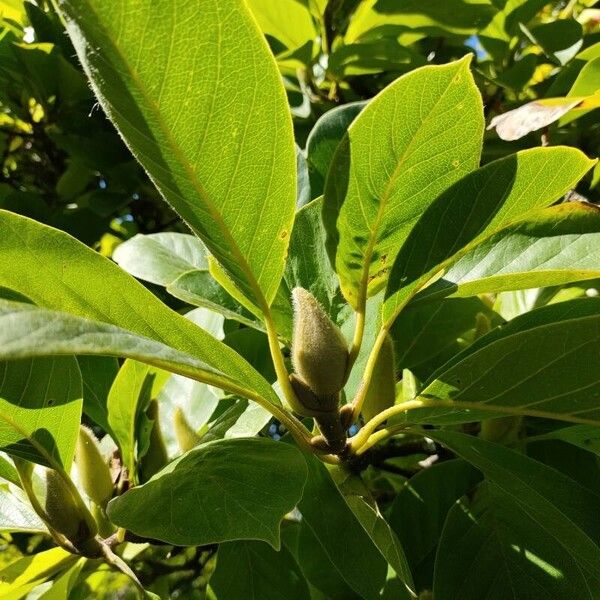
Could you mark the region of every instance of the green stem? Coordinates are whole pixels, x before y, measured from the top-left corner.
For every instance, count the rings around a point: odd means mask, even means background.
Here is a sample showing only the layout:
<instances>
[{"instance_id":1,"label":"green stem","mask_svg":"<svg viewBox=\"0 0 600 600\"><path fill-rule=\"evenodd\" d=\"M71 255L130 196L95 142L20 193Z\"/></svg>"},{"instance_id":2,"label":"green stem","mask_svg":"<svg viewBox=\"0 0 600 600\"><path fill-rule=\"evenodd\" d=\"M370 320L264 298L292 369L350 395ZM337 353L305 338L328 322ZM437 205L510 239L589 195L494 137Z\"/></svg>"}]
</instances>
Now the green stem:
<instances>
[{"instance_id":1,"label":"green stem","mask_svg":"<svg viewBox=\"0 0 600 600\"><path fill-rule=\"evenodd\" d=\"M395 405L383 411L368 421L358 433L349 440L350 444L350 452L353 454L360 454L363 446L369 442L371 436L379 434L380 432L375 433L376 429L382 424L390 418L396 415L411 409L423 407L423 401L415 399ZM377 436L376 441L384 438ZM368 447L373 445L371 442ZM384 431L389 431L389 429L385 429Z\"/></svg>"},{"instance_id":2,"label":"green stem","mask_svg":"<svg viewBox=\"0 0 600 600\"><path fill-rule=\"evenodd\" d=\"M364 451L362 447L366 446L365 450L380 441L398 433L400 428L404 429L409 423L403 424L376 431L379 426L392 417L404 412L419 408L444 408L465 409L514 416L528 416L596 426L600 426L600 421L591 419L580 418L575 416L559 414L546 411L523 409L516 407L499 406L480 402L455 401L451 400L435 400L419 397L393 406L383 411L366 423L364 427L354 436L349 440L350 454L360 454Z\"/></svg>"},{"instance_id":3,"label":"green stem","mask_svg":"<svg viewBox=\"0 0 600 600\"><path fill-rule=\"evenodd\" d=\"M347 376L348 376L357 358L360 351L364 334L365 322L365 307L356 311L356 321L353 340L349 353L347 372Z\"/></svg>"},{"instance_id":4,"label":"green stem","mask_svg":"<svg viewBox=\"0 0 600 600\"><path fill-rule=\"evenodd\" d=\"M297 398L290 382L289 376L280 347L276 328L273 321L272 316L270 312L264 314L264 320L267 333L270 351L278 382L286 401L291 409L301 414L303 409Z\"/></svg>"}]
</instances>

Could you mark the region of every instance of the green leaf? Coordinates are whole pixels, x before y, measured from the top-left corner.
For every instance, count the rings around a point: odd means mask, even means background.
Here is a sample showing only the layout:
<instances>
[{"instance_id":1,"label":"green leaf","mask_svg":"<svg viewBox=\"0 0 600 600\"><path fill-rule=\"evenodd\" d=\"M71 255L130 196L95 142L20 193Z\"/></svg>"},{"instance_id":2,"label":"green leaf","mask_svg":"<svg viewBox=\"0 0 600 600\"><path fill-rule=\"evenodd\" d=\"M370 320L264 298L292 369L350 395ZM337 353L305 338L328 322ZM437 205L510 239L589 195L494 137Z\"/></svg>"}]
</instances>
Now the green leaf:
<instances>
[{"instance_id":1,"label":"green leaf","mask_svg":"<svg viewBox=\"0 0 600 600\"><path fill-rule=\"evenodd\" d=\"M46 310L27 304L0 301L0 323L6 327L0 331L0 358L27 358L59 354L76 354L120 356L137 360L159 368L220 387L233 393L253 394L241 381L237 381L208 366L194 357L165 345L113 326L75 317L69 314ZM272 395L279 401L277 395L271 390Z\"/></svg>"},{"instance_id":2,"label":"green leaf","mask_svg":"<svg viewBox=\"0 0 600 600\"><path fill-rule=\"evenodd\" d=\"M394 341L397 372L401 372L403 368L414 369L422 365L451 346L462 334L476 326L477 315L482 314L489 317L493 316L492 312L480 298L452 298L420 306L416 302L408 305L395 321L390 332Z\"/></svg>"},{"instance_id":3,"label":"green leaf","mask_svg":"<svg viewBox=\"0 0 600 600\"><path fill-rule=\"evenodd\" d=\"M314 198L320 196L323 192L327 173L336 150L345 133L350 125L363 108L367 105L367 101L359 101L345 104L334 108L328 111L318 119L307 138L306 147L307 160L309 171L311 192Z\"/></svg>"},{"instance_id":4,"label":"green leaf","mask_svg":"<svg viewBox=\"0 0 600 600\"><path fill-rule=\"evenodd\" d=\"M265 600L310 600L311 596L303 575L290 552L284 546L277 552L266 543L254 541L238 542L225 543L219 546L217 567L210 580L210 584L218 597L230 600L246 600L250 598Z\"/></svg>"},{"instance_id":5,"label":"green leaf","mask_svg":"<svg viewBox=\"0 0 600 600\"><path fill-rule=\"evenodd\" d=\"M367 297L373 295L384 286L397 251L422 213L443 191L477 166L481 149L483 118L481 98L469 70L469 58L441 66L427 66L401 77L372 100L350 126L333 159L325 187L324 219L328 234L329 253L340 277L342 292L351 305L360 309Z\"/></svg>"},{"instance_id":6,"label":"green leaf","mask_svg":"<svg viewBox=\"0 0 600 600\"><path fill-rule=\"evenodd\" d=\"M505 528L507 519L512 525L506 530L494 534L509 537L513 545L516 532L521 542L511 552L520 553L520 559L514 553L509 560L513 562L524 559L534 563L526 570L541 569L557 577L556 571L567 566L570 572L579 572L579 582L587 582L586 588L580 588L582 595L577 597L592 598L591 590L598 589L598 573L600 569L600 525L596 517L600 506L600 498L571 479L544 465L515 451L471 436L449 431L434 431L431 436L482 471L498 496L499 518ZM453 582L461 588L455 577L437 581L439 592ZM466 534L465 543L469 544L469 530L460 529L460 537ZM470 579L476 585L485 585L482 571L480 580ZM459 596L467 598L481 598L475 589L474 595ZM471 567L466 572L475 572L479 578L480 569ZM480 525L477 521L482 515L475 514L473 527ZM473 545L482 533L475 530ZM565 574L566 585L572 581ZM449 565L445 565L443 571L447 574ZM455 598L456 594L441 597ZM479 553L482 560L489 558ZM531 548L531 555L525 551ZM449 535L445 530L443 537ZM507 597L501 594L497 598Z\"/></svg>"},{"instance_id":7,"label":"green leaf","mask_svg":"<svg viewBox=\"0 0 600 600\"><path fill-rule=\"evenodd\" d=\"M332 268L326 251L325 244L326 235L322 219L323 198L318 198L302 208L298 211L292 232L284 277L285 283L290 290L296 287L301 287L311 292L334 322L339 322L345 303L341 295L337 276Z\"/></svg>"},{"instance_id":8,"label":"green leaf","mask_svg":"<svg viewBox=\"0 0 600 600\"><path fill-rule=\"evenodd\" d=\"M338 471L336 474L337 484L344 497L347 505L386 561L393 572L388 574L387 579L393 578L402 583L402 590L399 594L399 598L414 598L412 575L403 546L389 524L382 515L376 503L365 484L359 477L350 475L344 471Z\"/></svg>"},{"instance_id":9,"label":"green leaf","mask_svg":"<svg viewBox=\"0 0 600 600\"><path fill-rule=\"evenodd\" d=\"M15 491L10 490L8 486L0 483L0 531L11 532L44 533L48 533L47 528L31 507L26 497L20 498Z\"/></svg>"},{"instance_id":10,"label":"green leaf","mask_svg":"<svg viewBox=\"0 0 600 600\"><path fill-rule=\"evenodd\" d=\"M393 502L389 516L389 523L400 539L413 572L435 551L449 510L459 498L470 491L481 479L481 475L466 462L459 460L452 460L439 463L421 471L405 483Z\"/></svg>"},{"instance_id":11,"label":"green leaf","mask_svg":"<svg viewBox=\"0 0 600 600\"><path fill-rule=\"evenodd\" d=\"M488 484L478 491L473 501L465 497L451 509L445 525L437 556L434 592L440 600L455 598L474 600L482 598L515 599L522 598L589 599L594 597L591 591L599 585L591 577L582 575L580 564L556 542L552 534L535 522L515 503L511 497L492 484Z\"/></svg>"},{"instance_id":12,"label":"green leaf","mask_svg":"<svg viewBox=\"0 0 600 600\"><path fill-rule=\"evenodd\" d=\"M83 391L83 412L107 432L111 433L107 415L107 399L110 388L119 370L118 360L113 357L83 356L78 356L77 360L82 375Z\"/></svg>"},{"instance_id":13,"label":"green leaf","mask_svg":"<svg viewBox=\"0 0 600 600\"><path fill-rule=\"evenodd\" d=\"M11 462L7 459L0 455L0 478L18 487L21 487L21 482L17 471Z\"/></svg>"},{"instance_id":14,"label":"green leaf","mask_svg":"<svg viewBox=\"0 0 600 600\"><path fill-rule=\"evenodd\" d=\"M165 306L149 291L113 263L64 233L20 216L0 210L0 250L4 259L0 264L0 285L24 294L38 305L55 310L65 311L81 317L109 323L171 346L182 352L190 354L213 369L228 374L233 379L243 379L245 384L278 405L279 401L268 383L239 355L186 319ZM44 269L39 268L40 259L44 261Z\"/></svg>"},{"instance_id":15,"label":"green leaf","mask_svg":"<svg viewBox=\"0 0 600 600\"><path fill-rule=\"evenodd\" d=\"M375 36L378 32L402 30L421 30L437 35L452 33L463 35L474 33L492 19L496 11L488 0L429 0L425 3L418 0L366 0L359 7L352 19L345 38L351 40L362 37Z\"/></svg>"},{"instance_id":16,"label":"green leaf","mask_svg":"<svg viewBox=\"0 0 600 600\"><path fill-rule=\"evenodd\" d=\"M80 558L72 567L65 571L57 578L53 581L51 587L45 592L39 596L39 600L68 600L72 597L71 592L76 585L78 581L80 573L86 562L86 558Z\"/></svg>"},{"instance_id":17,"label":"green leaf","mask_svg":"<svg viewBox=\"0 0 600 600\"><path fill-rule=\"evenodd\" d=\"M417 297L419 301L435 297L439 294L466 297L481 294L558 285L600 277L600 209L594 205L572 202L534 212L521 221L507 227L476 244L447 270L440 279L426 289Z\"/></svg>"},{"instance_id":18,"label":"green leaf","mask_svg":"<svg viewBox=\"0 0 600 600\"><path fill-rule=\"evenodd\" d=\"M488 25L479 32L479 37L485 49L495 58L503 58L508 50L511 38L519 33L521 24L526 25L550 0L498 0L493 0L494 4L498 6L499 10Z\"/></svg>"},{"instance_id":19,"label":"green leaf","mask_svg":"<svg viewBox=\"0 0 600 600\"><path fill-rule=\"evenodd\" d=\"M32 589L57 573L71 566L77 561L77 557L60 548L55 548L18 559L7 566L0 571L0 597L11 599L18 599L22 598Z\"/></svg>"},{"instance_id":20,"label":"green leaf","mask_svg":"<svg viewBox=\"0 0 600 600\"><path fill-rule=\"evenodd\" d=\"M418 408L407 413L411 422L446 423L468 422L502 414L526 415L557 419L592 425L600 425L600 355L595 351L600 337L600 299L587 298L548 306L525 314L483 336L471 346L445 364L426 384L419 396L429 408ZM577 360L582 355L586 360ZM435 408L437 403L444 408Z\"/></svg>"},{"instance_id":21,"label":"green leaf","mask_svg":"<svg viewBox=\"0 0 600 600\"><path fill-rule=\"evenodd\" d=\"M600 86L598 83L600 75L600 56L595 56L584 64L572 86L568 92L567 97L573 97L573 98L590 96L596 93L600 90ZM594 109L580 109L576 107L571 111L562 117L559 122L559 126L563 126L593 110Z\"/></svg>"},{"instance_id":22,"label":"green leaf","mask_svg":"<svg viewBox=\"0 0 600 600\"><path fill-rule=\"evenodd\" d=\"M563 441L600 456L600 427L584 425L577 425L575 426L560 428L546 434L540 435L529 441L553 440L554 439Z\"/></svg>"},{"instance_id":23,"label":"green leaf","mask_svg":"<svg viewBox=\"0 0 600 600\"><path fill-rule=\"evenodd\" d=\"M264 324L248 311L227 292L213 277L207 270L190 270L182 274L166 286L167 291L176 298L194 306L206 308L217 312L226 318L238 321L248 326L259 329L264 331Z\"/></svg>"},{"instance_id":24,"label":"green leaf","mask_svg":"<svg viewBox=\"0 0 600 600\"><path fill-rule=\"evenodd\" d=\"M171 456L180 454L175 427L175 411L180 410L193 430L197 431L206 425L216 408L223 394L220 390L212 386L177 375L172 375L164 384L158 393L160 428L166 446ZM213 334L218 339L223 339L223 318L211 311L204 309L198 309L187 313L186 317ZM249 403L254 407L259 405Z\"/></svg>"},{"instance_id":25,"label":"green leaf","mask_svg":"<svg viewBox=\"0 0 600 600\"><path fill-rule=\"evenodd\" d=\"M0 362L0 449L13 456L48 466L70 470L81 417L82 405L81 375L75 358L67 356L35 358ZM0 342L2 358L12 357L5 344ZM6 325L6 334L19 336L19 332Z\"/></svg>"},{"instance_id":26,"label":"green leaf","mask_svg":"<svg viewBox=\"0 0 600 600\"><path fill-rule=\"evenodd\" d=\"M278 40L285 45L288 50L295 50L316 38L317 34L306 0L279 0L275 2L268 0L248 0L248 5L262 31Z\"/></svg>"},{"instance_id":27,"label":"green leaf","mask_svg":"<svg viewBox=\"0 0 600 600\"><path fill-rule=\"evenodd\" d=\"M109 503L108 514L112 522L142 536L177 545L202 545L242 539L266 541L276 549L280 543L279 524L284 515L295 507L301 496L306 477L306 470L302 456L298 450L290 445L259 438L239 438L211 442L193 449L171 463L145 484L132 489Z\"/></svg>"},{"instance_id":28,"label":"green leaf","mask_svg":"<svg viewBox=\"0 0 600 600\"><path fill-rule=\"evenodd\" d=\"M298 506L302 516L298 553L298 560L303 571L310 583L332 598L349 598L356 594L365 599L377 598L385 582L386 562L364 528L358 521L334 483L325 466L317 458L307 455L308 477L301 502ZM349 589L351 595L346 595Z\"/></svg>"},{"instance_id":29,"label":"green leaf","mask_svg":"<svg viewBox=\"0 0 600 600\"><path fill-rule=\"evenodd\" d=\"M578 52L583 43L583 30L581 24L574 19L561 19L554 21L540 24L528 30L523 25L522 27L534 43L538 44L544 53L557 64L562 66L569 62Z\"/></svg>"},{"instance_id":30,"label":"green leaf","mask_svg":"<svg viewBox=\"0 0 600 600\"><path fill-rule=\"evenodd\" d=\"M442 194L425 212L401 248L391 272L384 305L384 321L390 324L417 290L424 285L452 258L457 259L459 251L466 252L468 245L515 221L530 210L549 206L575 185L594 163L576 148L554 147L526 150L488 164L465 177Z\"/></svg>"},{"instance_id":31,"label":"green leaf","mask_svg":"<svg viewBox=\"0 0 600 600\"><path fill-rule=\"evenodd\" d=\"M57 5L66 21L67 29L100 103L166 199L201 238L243 293L264 312L275 296L282 274L293 218L296 194L295 168L296 160L291 119L280 75L266 43L245 3L240 0L213 0L199 11L196 3L186 4L171 0L157 4L152 0L83 0L60 0Z\"/></svg>"},{"instance_id":32,"label":"green leaf","mask_svg":"<svg viewBox=\"0 0 600 600\"><path fill-rule=\"evenodd\" d=\"M130 359L125 361L113 383L107 400L108 419L115 441L119 447L123 464L128 470L133 480L136 480L137 445L141 414L150 401L153 382L156 375L150 372L148 365Z\"/></svg>"},{"instance_id":33,"label":"green leaf","mask_svg":"<svg viewBox=\"0 0 600 600\"><path fill-rule=\"evenodd\" d=\"M186 234L165 232L148 235L139 234L117 246L112 256L119 266L132 275L142 280L161 285L166 286L176 280L180 275L193 270L208 270L205 247L199 239L191 235Z\"/></svg>"}]
</instances>

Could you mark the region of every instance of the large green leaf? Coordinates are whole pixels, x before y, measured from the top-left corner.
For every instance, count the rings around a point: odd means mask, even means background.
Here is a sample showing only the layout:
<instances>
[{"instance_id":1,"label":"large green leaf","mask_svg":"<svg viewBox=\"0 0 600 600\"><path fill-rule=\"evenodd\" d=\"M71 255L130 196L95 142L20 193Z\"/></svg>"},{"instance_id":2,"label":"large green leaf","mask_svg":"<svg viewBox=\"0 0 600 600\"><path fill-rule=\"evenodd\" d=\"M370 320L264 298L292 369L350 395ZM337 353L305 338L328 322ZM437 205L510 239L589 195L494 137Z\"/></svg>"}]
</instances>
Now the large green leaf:
<instances>
[{"instance_id":1,"label":"large green leaf","mask_svg":"<svg viewBox=\"0 0 600 600\"><path fill-rule=\"evenodd\" d=\"M476 244L444 273L443 277L427 288L418 297L420 301L437 295L466 297L480 294L522 289L553 286L600 277L600 209L592 204L566 203L561 205L538 211Z\"/></svg>"},{"instance_id":2,"label":"large green leaf","mask_svg":"<svg viewBox=\"0 0 600 600\"><path fill-rule=\"evenodd\" d=\"M246 600L250 598L264 600L307 600L311 598L308 587L303 575L290 552L284 546L277 552L267 544L257 541L239 541L220 544L218 554L217 567L210 580L210 585L219 597L228 600Z\"/></svg>"},{"instance_id":3,"label":"large green leaf","mask_svg":"<svg viewBox=\"0 0 600 600\"><path fill-rule=\"evenodd\" d=\"M576 148L554 147L526 150L488 164L465 177L442 194L425 212L400 250L391 272L384 305L384 320L390 324L418 288L440 270L441 266L469 244L515 221L530 210L549 206L575 185L594 163Z\"/></svg>"},{"instance_id":4,"label":"large green leaf","mask_svg":"<svg viewBox=\"0 0 600 600\"><path fill-rule=\"evenodd\" d=\"M339 488L343 495L347 505L388 564L388 580L393 578L400 583L397 594L399 598L414 598L412 574L406 557L405 550L390 525L385 519L367 487L360 477L349 475L345 470L339 470L333 474Z\"/></svg>"},{"instance_id":5,"label":"large green leaf","mask_svg":"<svg viewBox=\"0 0 600 600\"><path fill-rule=\"evenodd\" d=\"M514 554L504 559L512 562L511 571L524 559L533 563L525 570L531 578L532 570L540 569L538 581L544 581L550 573L555 579L559 571L578 572L579 583L587 581L587 588L579 589L577 596L556 595L547 592L544 597L565 597L592 598L596 595L590 592L598 589L598 574L600 570L600 523L596 517L600 508L600 498L563 474L517 452L472 436L449 431L435 431L431 436L480 469L497 492L499 530L488 531L488 535L507 536L512 544L520 540L511 553L521 553L520 559ZM461 570L463 574L474 573L478 577L469 578L469 584L485 586L485 576L490 575L472 566ZM473 545L481 536L482 519L489 519L490 515L475 514L470 520L475 531ZM460 580L457 573L449 581L438 579L439 593L448 586L460 591ZM481 594L474 592L469 595L457 595L462 598L482 598ZM481 551L474 553L484 561L490 558ZM462 529L459 535L466 535L466 542L471 531ZM454 598L458 596L450 593L441 598ZM573 583L565 574L565 584ZM449 565L441 567L447 575ZM497 598L512 597L498 593ZM505 529L507 519L511 524ZM445 561L453 561L450 555ZM561 582L555 582L555 586L561 586ZM443 531L444 539L449 532Z\"/></svg>"},{"instance_id":6,"label":"large green leaf","mask_svg":"<svg viewBox=\"0 0 600 600\"><path fill-rule=\"evenodd\" d=\"M407 418L413 422L468 422L489 416L489 412L500 414L521 414L572 421L587 424L600 424L600 354L597 350L600 339L600 300L589 298L551 305L526 314L493 331L453 358L435 373L419 395L427 406L435 407L437 403L444 408L418 408L409 412Z\"/></svg>"},{"instance_id":7,"label":"large green leaf","mask_svg":"<svg viewBox=\"0 0 600 600\"><path fill-rule=\"evenodd\" d=\"M437 556L434 592L440 600L459 598L466 600L485 598L520 600L524 598L541 598L591 600L598 585L593 576L585 576L578 561L556 541L552 534L531 519L523 509L507 494L493 484L488 484L477 492L474 499L464 498L451 509L445 525Z\"/></svg>"},{"instance_id":8,"label":"large green leaf","mask_svg":"<svg viewBox=\"0 0 600 600\"><path fill-rule=\"evenodd\" d=\"M367 532L359 522L333 481L324 465L314 457L307 455L308 477L301 502L298 507L302 515L298 552L298 558L301 568L310 582L331 598L353 598L355 593L365 599L377 598L385 582L386 562Z\"/></svg>"},{"instance_id":9,"label":"large green leaf","mask_svg":"<svg viewBox=\"0 0 600 600\"><path fill-rule=\"evenodd\" d=\"M236 540L263 540L278 549L280 542L279 524L284 515L293 509L300 499L306 478L306 469L302 455L294 446L261 438L239 438L211 442L193 449L171 463L146 483L111 501L107 507L111 521L139 535L178 545L201 545Z\"/></svg>"},{"instance_id":10,"label":"large green leaf","mask_svg":"<svg viewBox=\"0 0 600 600\"><path fill-rule=\"evenodd\" d=\"M264 311L273 299L280 282L293 219L296 193L296 161L290 113L279 73L263 36L242 0L216 0L184 3L172 0L157 3L152 0L58 0L58 6L66 21L67 29L99 101L128 144L166 198L204 242L246 296Z\"/></svg>"},{"instance_id":11,"label":"large green leaf","mask_svg":"<svg viewBox=\"0 0 600 600\"><path fill-rule=\"evenodd\" d=\"M182 352L190 354L213 369L230 375L232 379L243 379L246 385L274 403L280 403L269 384L239 355L186 319L165 306L149 291L113 263L64 233L18 215L0 210L0 250L4 259L0 262L0 285L24 294L38 305L115 325L171 346ZM45 268L39 268L41 259Z\"/></svg>"},{"instance_id":12,"label":"large green leaf","mask_svg":"<svg viewBox=\"0 0 600 600\"><path fill-rule=\"evenodd\" d=\"M192 356L150 339L113 326L76 317L70 314L51 311L26 304L0 301L0 359L28 358L52 355L77 354L118 356L132 358L165 370L219 386L235 393L247 388L242 382L225 375Z\"/></svg>"},{"instance_id":13,"label":"large green leaf","mask_svg":"<svg viewBox=\"0 0 600 600\"><path fill-rule=\"evenodd\" d=\"M340 277L342 291L353 307L360 308L368 295L372 295L384 286L398 249L425 208L446 189L478 165L482 139L483 123L482 101L469 70L469 58L441 66L428 66L405 75L389 86L368 104L352 124L337 150L330 168L325 188L324 215L330 255Z\"/></svg>"},{"instance_id":14,"label":"large green leaf","mask_svg":"<svg viewBox=\"0 0 600 600\"><path fill-rule=\"evenodd\" d=\"M77 561L77 557L60 548L54 548L23 557L11 563L0 571L0 597L11 599L19 599L25 597L32 589L61 571L71 566Z\"/></svg>"},{"instance_id":15,"label":"large green leaf","mask_svg":"<svg viewBox=\"0 0 600 600\"><path fill-rule=\"evenodd\" d=\"M82 389L80 372L74 356L29 358L0 362L0 449L13 456L48 466L70 470L82 412ZM20 336L20 331L12 329L10 323L2 322L0 337ZM13 358L3 339L0 343L0 355L2 359Z\"/></svg>"}]
</instances>

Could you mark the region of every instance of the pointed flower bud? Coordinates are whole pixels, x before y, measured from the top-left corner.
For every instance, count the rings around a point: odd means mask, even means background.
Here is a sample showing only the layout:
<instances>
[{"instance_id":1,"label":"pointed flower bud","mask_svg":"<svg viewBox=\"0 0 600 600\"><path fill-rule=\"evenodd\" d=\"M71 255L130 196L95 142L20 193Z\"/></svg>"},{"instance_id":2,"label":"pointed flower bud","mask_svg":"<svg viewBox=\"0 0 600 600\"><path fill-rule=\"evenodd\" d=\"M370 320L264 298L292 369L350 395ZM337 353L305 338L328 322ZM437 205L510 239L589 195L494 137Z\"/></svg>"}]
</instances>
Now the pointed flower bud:
<instances>
[{"instance_id":1,"label":"pointed flower bud","mask_svg":"<svg viewBox=\"0 0 600 600\"><path fill-rule=\"evenodd\" d=\"M82 425L80 429L76 447L76 461L78 469L79 480L85 492L89 498L99 506L104 507L113 495L113 484L109 468L100 451L96 438L91 430Z\"/></svg>"},{"instance_id":2,"label":"pointed flower bud","mask_svg":"<svg viewBox=\"0 0 600 600\"><path fill-rule=\"evenodd\" d=\"M294 310L294 324L292 350L292 360L296 375L301 380L312 390L317 397L333 396L339 393L345 383L348 360L348 348L347 343L340 330L331 320L311 293L302 288L296 288L292 291Z\"/></svg>"}]
</instances>

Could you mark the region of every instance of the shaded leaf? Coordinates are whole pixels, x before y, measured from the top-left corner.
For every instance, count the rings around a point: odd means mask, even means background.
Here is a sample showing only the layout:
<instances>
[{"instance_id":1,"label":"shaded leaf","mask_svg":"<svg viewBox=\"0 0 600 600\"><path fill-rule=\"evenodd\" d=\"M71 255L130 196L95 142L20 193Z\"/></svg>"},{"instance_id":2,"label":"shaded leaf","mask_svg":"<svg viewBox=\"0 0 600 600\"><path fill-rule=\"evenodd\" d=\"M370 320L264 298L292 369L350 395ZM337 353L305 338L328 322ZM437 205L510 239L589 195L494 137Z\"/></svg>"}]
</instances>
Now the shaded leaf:
<instances>
[{"instance_id":1,"label":"shaded leaf","mask_svg":"<svg viewBox=\"0 0 600 600\"><path fill-rule=\"evenodd\" d=\"M438 402L447 408L418 408L409 412L409 419L414 422L466 422L490 417L490 412L498 416L505 414L522 414L578 422L584 424L600 424L600 354L596 351L600 333L600 300L589 298L552 305L529 312L479 338L474 344L454 357L435 373L419 395L427 406L435 407Z\"/></svg>"},{"instance_id":2,"label":"shaded leaf","mask_svg":"<svg viewBox=\"0 0 600 600\"><path fill-rule=\"evenodd\" d=\"M505 527L507 520L512 523L508 530L501 531L501 535L511 538L511 544L515 542L514 533L509 530L515 527L520 543L509 560L518 564L524 558L534 564L529 566L529 585L531 585L531 571L536 569L542 581L547 582L548 571L556 578L556 571L569 566L569 572L578 572L580 582L586 582L586 588L577 586L582 595L577 597L591 598L590 590L597 589L600 560L600 526L595 516L600 506L600 498L567 477L552 469L515 451L471 436L449 431L435 431L431 437L448 447L482 471L500 499L499 510L505 512L501 519ZM482 579L470 578L473 585L485 585L482 571ZM453 578L443 582L444 587L449 585ZM539 551L541 562L534 560ZM466 597L482 597L476 593ZM480 534L475 528L475 536L481 538ZM526 554L525 549L530 549L532 554ZM476 548L474 539L472 549Z\"/></svg>"},{"instance_id":3,"label":"shaded leaf","mask_svg":"<svg viewBox=\"0 0 600 600\"><path fill-rule=\"evenodd\" d=\"M139 535L177 545L201 545L244 539L266 541L276 549L280 543L279 524L284 515L291 510L300 499L306 478L304 461L299 451L290 445L259 438L239 438L211 442L195 448L171 463L146 483L109 502L108 513L111 521Z\"/></svg>"},{"instance_id":4,"label":"shaded leaf","mask_svg":"<svg viewBox=\"0 0 600 600\"><path fill-rule=\"evenodd\" d=\"M246 600L250 598L269 600L309 600L311 596L303 575L290 552L283 546L278 552L266 543L254 541L221 543L218 554L217 567L210 580L210 584L218 596L230 600Z\"/></svg>"},{"instance_id":5,"label":"shaded leaf","mask_svg":"<svg viewBox=\"0 0 600 600\"><path fill-rule=\"evenodd\" d=\"M413 571L435 551L449 510L458 499L472 489L481 479L480 473L465 461L452 460L436 464L419 472L404 484L393 502L389 516L389 522L401 541L406 553L406 556Z\"/></svg>"},{"instance_id":6,"label":"shaded leaf","mask_svg":"<svg viewBox=\"0 0 600 600\"><path fill-rule=\"evenodd\" d=\"M301 501L298 507L302 515L298 554L299 564L310 583L332 598L351 598L355 594L362 598L377 598L385 581L386 563L367 533L348 506L323 464L314 457L306 455L308 470L308 478ZM351 595L347 595L349 589Z\"/></svg>"}]
</instances>

